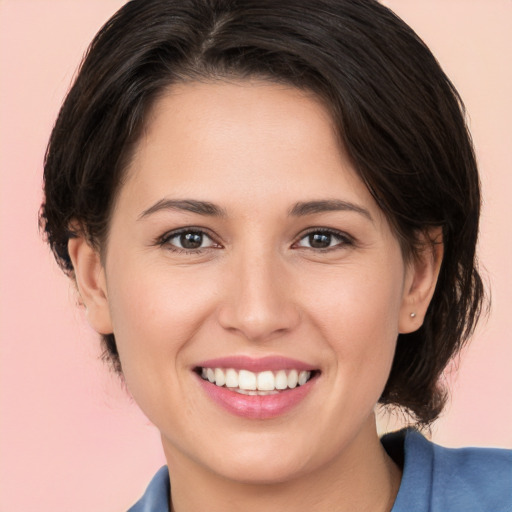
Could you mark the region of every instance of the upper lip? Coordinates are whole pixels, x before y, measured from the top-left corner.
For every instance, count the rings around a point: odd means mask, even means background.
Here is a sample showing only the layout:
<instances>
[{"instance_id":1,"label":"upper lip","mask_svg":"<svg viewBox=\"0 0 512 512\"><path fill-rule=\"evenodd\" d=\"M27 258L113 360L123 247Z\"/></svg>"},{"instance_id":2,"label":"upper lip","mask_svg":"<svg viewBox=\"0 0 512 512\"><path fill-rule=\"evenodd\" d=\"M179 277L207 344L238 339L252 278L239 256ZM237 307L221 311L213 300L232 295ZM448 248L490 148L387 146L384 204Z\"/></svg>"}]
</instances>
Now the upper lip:
<instances>
[{"instance_id":1,"label":"upper lip","mask_svg":"<svg viewBox=\"0 0 512 512\"><path fill-rule=\"evenodd\" d=\"M317 370L318 368L302 361L282 356L268 356L260 358L254 358L247 356L239 355L241 356L230 356L206 360L198 363L195 367L208 368L231 368L239 370L248 370L253 372L274 371L292 369L307 371Z\"/></svg>"}]
</instances>

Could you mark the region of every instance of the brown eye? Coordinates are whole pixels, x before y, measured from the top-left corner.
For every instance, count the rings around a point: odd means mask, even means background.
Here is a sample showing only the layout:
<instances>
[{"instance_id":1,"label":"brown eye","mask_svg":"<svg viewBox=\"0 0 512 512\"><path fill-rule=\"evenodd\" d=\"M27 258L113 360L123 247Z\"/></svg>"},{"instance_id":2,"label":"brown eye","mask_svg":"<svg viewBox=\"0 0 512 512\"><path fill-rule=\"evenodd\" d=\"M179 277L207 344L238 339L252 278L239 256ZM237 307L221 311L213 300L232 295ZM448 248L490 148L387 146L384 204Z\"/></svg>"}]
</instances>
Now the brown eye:
<instances>
[{"instance_id":1,"label":"brown eye","mask_svg":"<svg viewBox=\"0 0 512 512\"><path fill-rule=\"evenodd\" d=\"M183 230L179 232L170 233L163 238L161 244L167 246L172 250L186 250L190 251L199 250L212 247L216 247L216 245L212 239L205 233L201 231L191 230Z\"/></svg>"},{"instance_id":2,"label":"brown eye","mask_svg":"<svg viewBox=\"0 0 512 512\"><path fill-rule=\"evenodd\" d=\"M203 233L182 233L179 237L180 244L182 248L189 249L195 249L200 248L203 242Z\"/></svg>"},{"instance_id":3,"label":"brown eye","mask_svg":"<svg viewBox=\"0 0 512 512\"><path fill-rule=\"evenodd\" d=\"M315 248L328 248L331 244L332 236L331 234L317 233L312 234L308 235L308 240L310 247Z\"/></svg>"},{"instance_id":4,"label":"brown eye","mask_svg":"<svg viewBox=\"0 0 512 512\"><path fill-rule=\"evenodd\" d=\"M339 232L334 232L323 230L319 230L317 231L312 231L301 238L297 245L299 247L313 249L332 249L353 244L352 239L343 233Z\"/></svg>"}]
</instances>

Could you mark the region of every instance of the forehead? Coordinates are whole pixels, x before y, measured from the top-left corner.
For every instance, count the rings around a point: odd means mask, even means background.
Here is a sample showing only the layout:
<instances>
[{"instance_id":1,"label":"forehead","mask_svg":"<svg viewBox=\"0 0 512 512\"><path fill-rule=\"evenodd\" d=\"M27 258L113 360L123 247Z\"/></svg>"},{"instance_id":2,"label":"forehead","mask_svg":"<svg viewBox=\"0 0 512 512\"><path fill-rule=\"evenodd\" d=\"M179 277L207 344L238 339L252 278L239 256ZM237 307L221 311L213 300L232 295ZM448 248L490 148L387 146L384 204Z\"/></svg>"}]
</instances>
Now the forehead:
<instances>
[{"instance_id":1,"label":"forehead","mask_svg":"<svg viewBox=\"0 0 512 512\"><path fill-rule=\"evenodd\" d=\"M288 202L319 197L362 201L377 209L367 189L358 176L341 146L332 118L323 103L310 93L288 86L254 80L250 81L238 81L195 82L175 85L156 101L147 117L145 128L139 141L129 168L125 188L133 190L135 201L156 200L158 195L169 194L179 197L206 195L198 198L216 202L245 201L246 205L256 201L276 199L284 206Z\"/></svg>"}]
</instances>

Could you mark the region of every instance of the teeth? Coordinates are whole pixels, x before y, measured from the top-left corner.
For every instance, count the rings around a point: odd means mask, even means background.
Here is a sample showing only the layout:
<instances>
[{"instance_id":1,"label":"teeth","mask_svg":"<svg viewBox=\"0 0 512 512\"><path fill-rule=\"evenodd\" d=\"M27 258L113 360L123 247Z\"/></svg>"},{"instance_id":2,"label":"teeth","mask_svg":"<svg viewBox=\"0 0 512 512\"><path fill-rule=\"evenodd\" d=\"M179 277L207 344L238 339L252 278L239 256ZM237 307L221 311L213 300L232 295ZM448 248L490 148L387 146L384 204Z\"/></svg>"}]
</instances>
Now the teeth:
<instances>
[{"instance_id":1,"label":"teeth","mask_svg":"<svg viewBox=\"0 0 512 512\"><path fill-rule=\"evenodd\" d=\"M288 387L293 389L294 388L297 386L298 382L298 372L295 370L291 370L289 374L288 375Z\"/></svg>"},{"instance_id":2,"label":"teeth","mask_svg":"<svg viewBox=\"0 0 512 512\"><path fill-rule=\"evenodd\" d=\"M225 374L222 369L218 368L216 368L214 372L215 378L215 384L218 386L223 386L226 382L226 378Z\"/></svg>"},{"instance_id":3,"label":"teeth","mask_svg":"<svg viewBox=\"0 0 512 512\"><path fill-rule=\"evenodd\" d=\"M275 380L275 388L279 390L287 389L288 385L288 379L285 370L281 370L276 373Z\"/></svg>"},{"instance_id":4,"label":"teeth","mask_svg":"<svg viewBox=\"0 0 512 512\"><path fill-rule=\"evenodd\" d=\"M301 386L305 384L308 380L310 375L310 372L305 371L301 371L298 376L298 385Z\"/></svg>"},{"instance_id":5,"label":"teeth","mask_svg":"<svg viewBox=\"0 0 512 512\"><path fill-rule=\"evenodd\" d=\"M257 386L257 375L252 372L245 370L240 370L238 377L238 387L243 390L256 390Z\"/></svg>"},{"instance_id":6,"label":"teeth","mask_svg":"<svg viewBox=\"0 0 512 512\"><path fill-rule=\"evenodd\" d=\"M237 372L233 369L228 369L226 372L226 379L225 383L226 387L233 388L238 388L239 383L238 380L238 372Z\"/></svg>"},{"instance_id":7,"label":"teeth","mask_svg":"<svg viewBox=\"0 0 512 512\"><path fill-rule=\"evenodd\" d=\"M242 370L215 368L201 368L201 374L202 378L220 387L224 386L242 394L253 395L264 395L277 393L277 391L304 385L311 377L311 371L284 370L280 370L276 372L266 371L256 373L246 370Z\"/></svg>"},{"instance_id":8,"label":"teeth","mask_svg":"<svg viewBox=\"0 0 512 512\"><path fill-rule=\"evenodd\" d=\"M257 374L257 389L261 391L270 391L275 389L275 380L273 372L269 371L265 371Z\"/></svg>"},{"instance_id":9,"label":"teeth","mask_svg":"<svg viewBox=\"0 0 512 512\"><path fill-rule=\"evenodd\" d=\"M232 390L240 394L255 396L264 396L274 394L278 394L278 391L272 390L274 391L260 391L236 389Z\"/></svg>"}]
</instances>

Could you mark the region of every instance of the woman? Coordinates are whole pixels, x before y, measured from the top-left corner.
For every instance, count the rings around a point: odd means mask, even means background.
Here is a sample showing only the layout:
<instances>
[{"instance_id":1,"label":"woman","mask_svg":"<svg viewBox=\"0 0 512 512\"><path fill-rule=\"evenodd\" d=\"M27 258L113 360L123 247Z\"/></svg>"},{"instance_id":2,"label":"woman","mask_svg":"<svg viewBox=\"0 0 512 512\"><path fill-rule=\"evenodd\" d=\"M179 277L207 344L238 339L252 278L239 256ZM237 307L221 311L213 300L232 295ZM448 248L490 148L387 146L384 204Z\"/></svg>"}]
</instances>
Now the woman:
<instances>
[{"instance_id":1,"label":"woman","mask_svg":"<svg viewBox=\"0 0 512 512\"><path fill-rule=\"evenodd\" d=\"M415 430L378 439L373 411L377 403L402 407L423 427L438 418L446 398L438 378L471 333L481 310L483 291L475 260L480 200L477 170L459 96L425 45L401 20L375 1L181 1L147 0L128 2L97 35L61 111L49 143L45 165L45 199L41 219L59 264L75 280L91 326L102 336L109 357L141 409L159 429L167 462L133 510L283 510L508 510L511 506L512 454L497 450L448 451L430 444Z\"/></svg>"}]
</instances>

